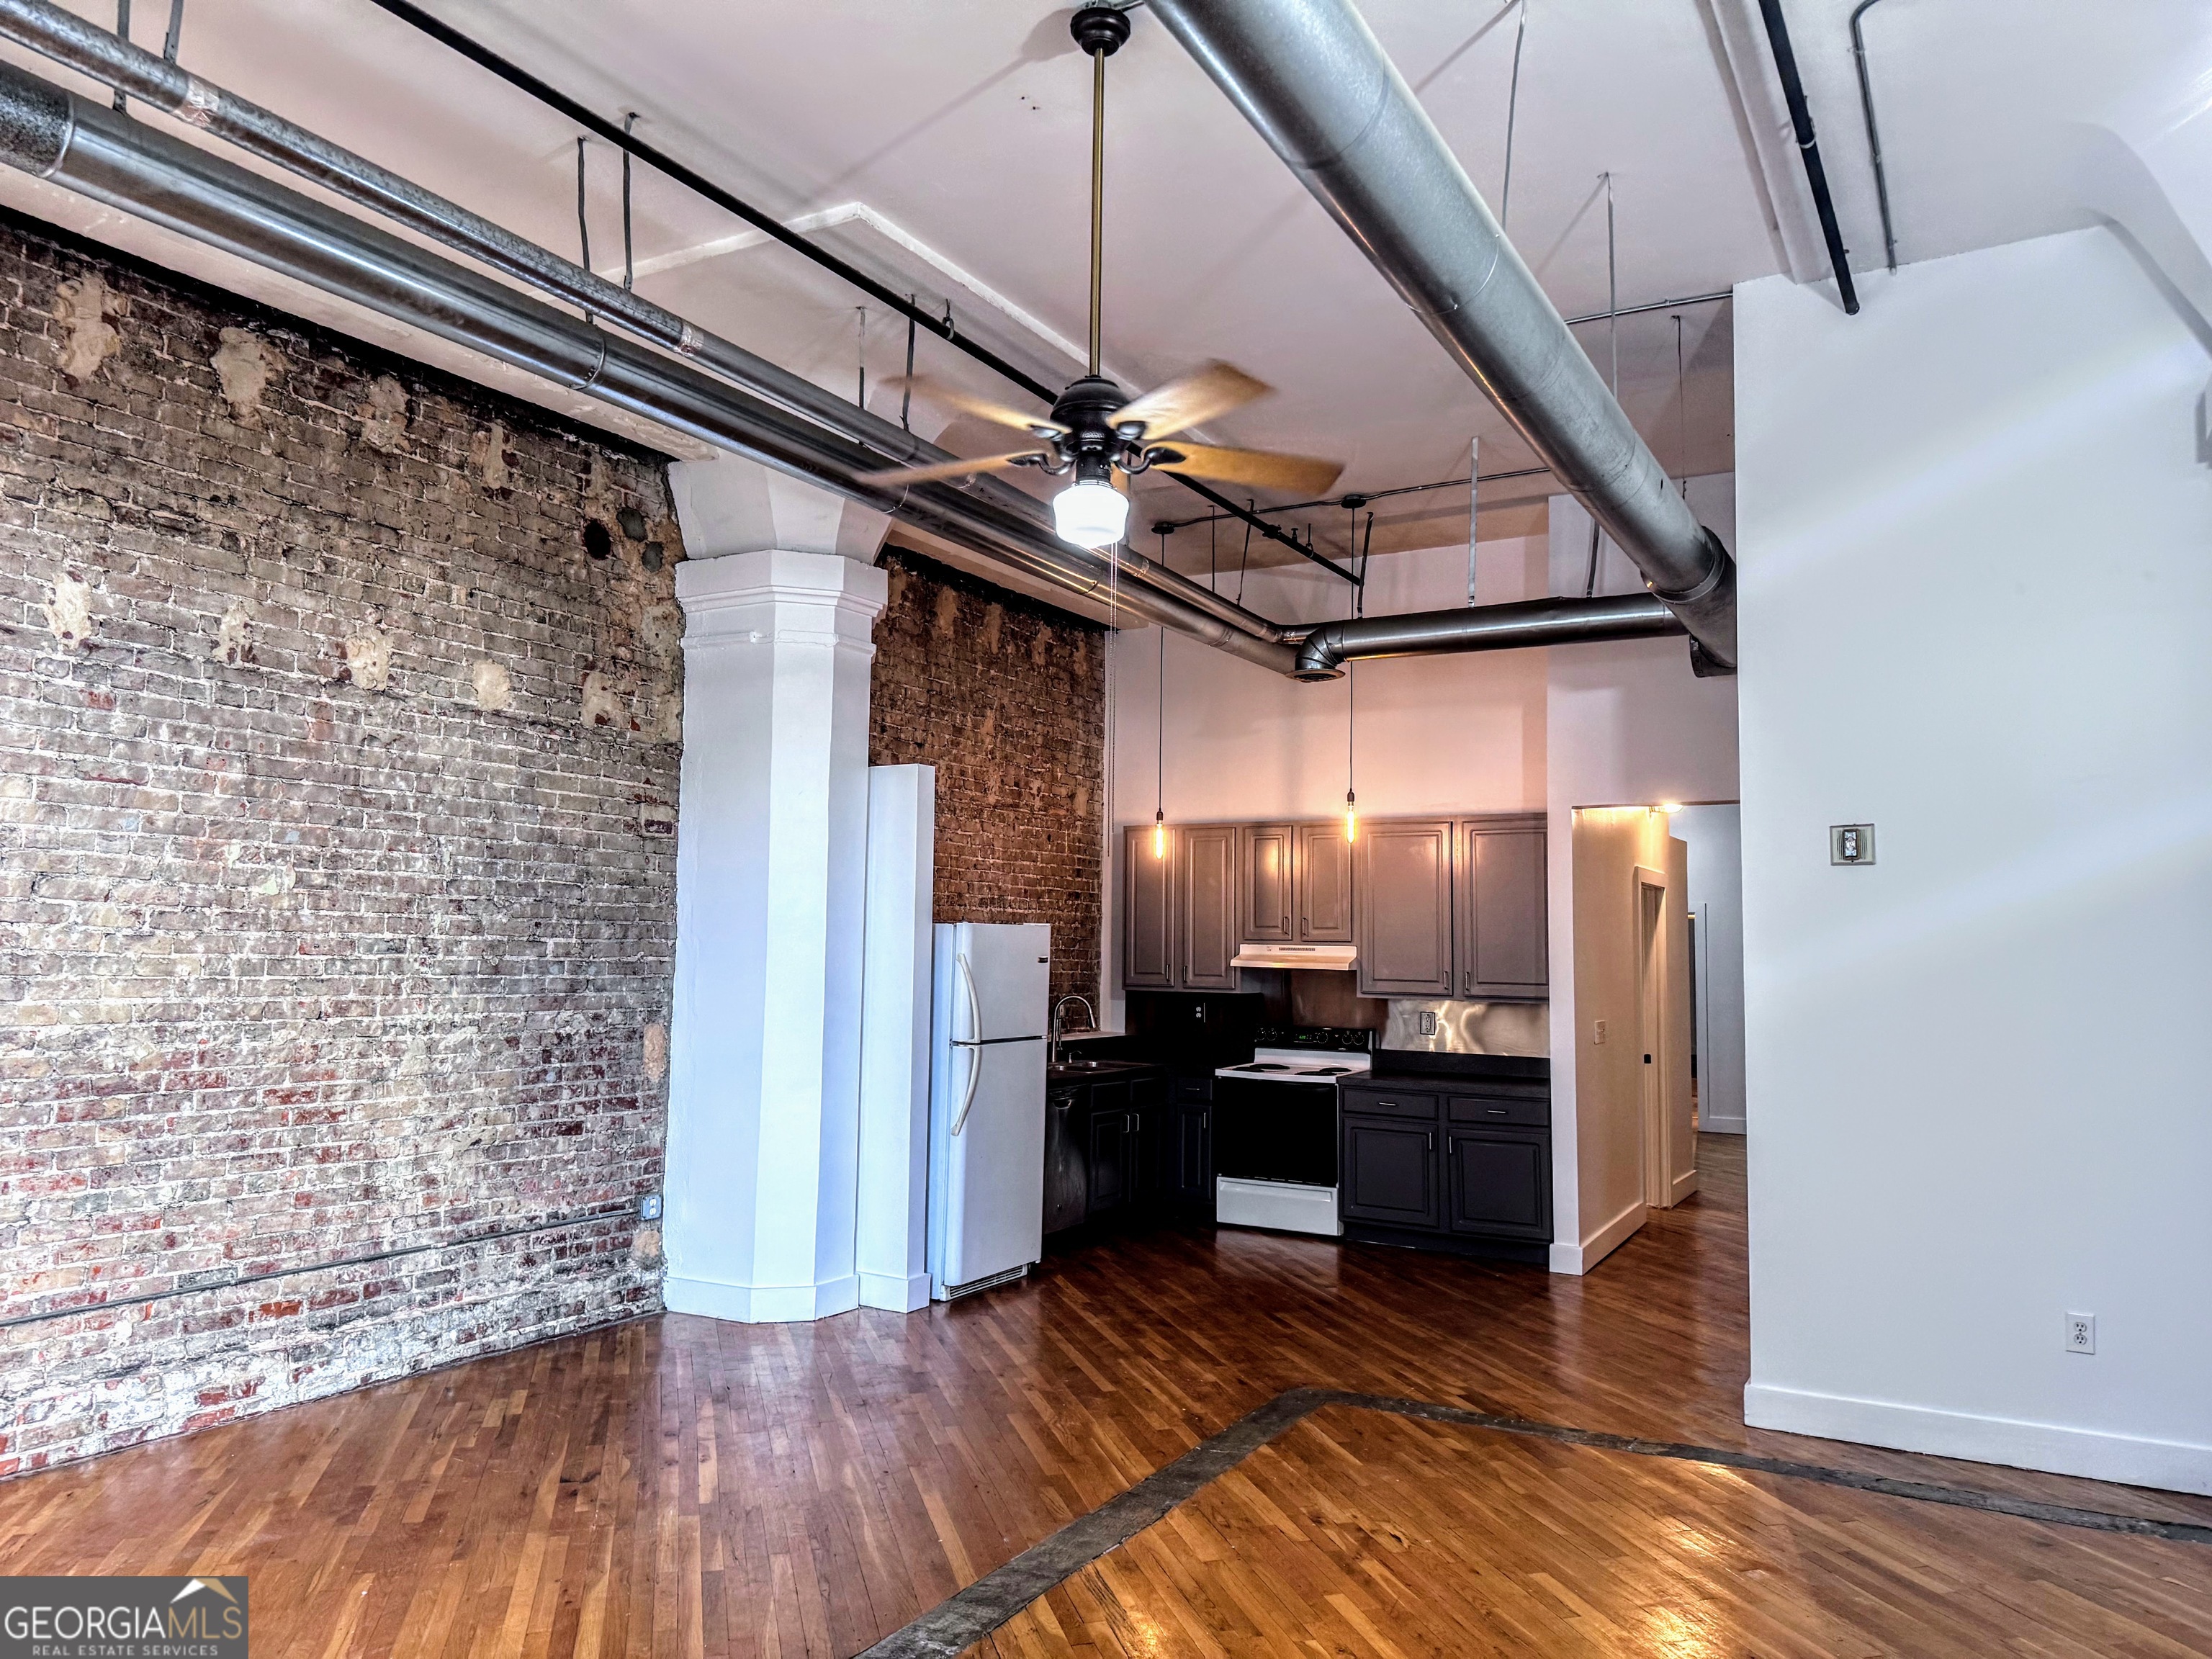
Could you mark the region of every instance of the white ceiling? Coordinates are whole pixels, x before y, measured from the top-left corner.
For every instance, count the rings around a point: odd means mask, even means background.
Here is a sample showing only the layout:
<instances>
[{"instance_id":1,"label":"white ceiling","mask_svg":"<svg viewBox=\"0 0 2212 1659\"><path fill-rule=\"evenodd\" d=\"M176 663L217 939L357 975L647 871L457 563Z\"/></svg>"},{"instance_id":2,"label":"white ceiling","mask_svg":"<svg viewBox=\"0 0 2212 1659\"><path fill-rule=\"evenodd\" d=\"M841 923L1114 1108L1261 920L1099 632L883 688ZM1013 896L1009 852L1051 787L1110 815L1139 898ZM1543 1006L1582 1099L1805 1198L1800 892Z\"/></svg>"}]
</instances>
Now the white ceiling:
<instances>
[{"instance_id":1,"label":"white ceiling","mask_svg":"<svg viewBox=\"0 0 2212 1659\"><path fill-rule=\"evenodd\" d=\"M439 15L605 113L641 111L641 133L781 216L862 207L818 234L888 283L921 295L1050 382L1079 371L1054 343L1084 335L1088 67L1066 35L1067 10L1030 0L429 0ZM1213 439L1343 458L1343 489L1378 489L1453 475L1480 433L1486 470L1527 464L1500 420L1181 49L1143 12L1109 71L1107 368L1139 386L1222 356L1274 383L1279 395L1212 428ZM1603 310L1608 292L1602 172L1613 173L1620 304L1709 293L1783 268L1790 179L1771 191L1722 47L1724 16L1756 15L1750 0L1529 0L1509 228L1565 314ZM2204 99L2212 67L2212 6L2179 0L1883 0L1865 21L1903 256L1924 258L2081 222L2028 163L2033 131L2056 119L2118 119L2160 100ZM574 252L574 131L561 118L362 0L186 0L185 64L559 251ZM642 167L633 198L641 289L754 349L841 389L854 383L860 295ZM1493 208L1498 205L1517 9L1481 0L1365 0L1364 12ZM1623 399L1670 471L1723 471L1733 456L1728 307L1705 303L1680 313L1684 397L1676 398L1677 319L1664 311L1618 325ZM1790 15L1856 264L1878 264L1881 244L1845 24L1853 0L1791 0ZM591 143L593 263L619 269L618 158ZM864 331L872 381L902 367L904 325L871 306ZM998 398L1021 395L924 335L921 366ZM1447 499L1385 541L1428 545L1464 535L1464 506ZM1196 498L1154 483L1139 515L1198 511ZM1548 493L1540 481L1498 491L1499 534L1518 531L1509 500ZM942 438L961 450L997 447L988 428L955 424ZM156 47L167 8L140 0L137 38ZM1176 538L1176 563L1204 567L1203 532ZM1612 359L1603 323L1578 330L1601 370ZM1345 515L1321 514L1325 543Z\"/></svg>"}]
</instances>

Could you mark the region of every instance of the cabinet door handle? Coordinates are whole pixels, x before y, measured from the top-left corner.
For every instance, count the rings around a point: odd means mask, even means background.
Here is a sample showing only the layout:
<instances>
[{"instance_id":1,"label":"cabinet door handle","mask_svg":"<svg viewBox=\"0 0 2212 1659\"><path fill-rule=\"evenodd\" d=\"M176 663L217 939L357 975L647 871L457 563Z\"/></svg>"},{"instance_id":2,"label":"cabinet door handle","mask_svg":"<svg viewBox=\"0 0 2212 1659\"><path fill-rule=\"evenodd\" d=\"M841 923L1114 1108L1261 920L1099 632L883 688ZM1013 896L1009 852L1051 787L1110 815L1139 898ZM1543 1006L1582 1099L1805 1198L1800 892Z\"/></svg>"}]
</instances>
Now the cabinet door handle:
<instances>
[{"instance_id":1,"label":"cabinet door handle","mask_svg":"<svg viewBox=\"0 0 2212 1659\"><path fill-rule=\"evenodd\" d=\"M1433 1152L1433 1134L1429 1132L1424 1132L1425 1151Z\"/></svg>"}]
</instances>

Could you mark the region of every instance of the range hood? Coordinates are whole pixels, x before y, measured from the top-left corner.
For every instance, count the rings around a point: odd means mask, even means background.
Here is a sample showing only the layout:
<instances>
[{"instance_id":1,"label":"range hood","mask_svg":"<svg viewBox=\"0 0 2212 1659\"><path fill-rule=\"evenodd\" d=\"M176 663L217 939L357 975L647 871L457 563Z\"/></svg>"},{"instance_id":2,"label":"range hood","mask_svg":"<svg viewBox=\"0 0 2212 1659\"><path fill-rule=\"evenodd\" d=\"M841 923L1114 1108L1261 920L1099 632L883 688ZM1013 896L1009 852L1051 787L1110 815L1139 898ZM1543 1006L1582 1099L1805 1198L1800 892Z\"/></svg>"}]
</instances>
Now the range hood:
<instances>
[{"instance_id":1,"label":"range hood","mask_svg":"<svg viewBox=\"0 0 2212 1659\"><path fill-rule=\"evenodd\" d=\"M1232 967L1348 971L1354 968L1357 959L1356 947L1350 945L1279 945L1245 943L1231 962Z\"/></svg>"}]
</instances>

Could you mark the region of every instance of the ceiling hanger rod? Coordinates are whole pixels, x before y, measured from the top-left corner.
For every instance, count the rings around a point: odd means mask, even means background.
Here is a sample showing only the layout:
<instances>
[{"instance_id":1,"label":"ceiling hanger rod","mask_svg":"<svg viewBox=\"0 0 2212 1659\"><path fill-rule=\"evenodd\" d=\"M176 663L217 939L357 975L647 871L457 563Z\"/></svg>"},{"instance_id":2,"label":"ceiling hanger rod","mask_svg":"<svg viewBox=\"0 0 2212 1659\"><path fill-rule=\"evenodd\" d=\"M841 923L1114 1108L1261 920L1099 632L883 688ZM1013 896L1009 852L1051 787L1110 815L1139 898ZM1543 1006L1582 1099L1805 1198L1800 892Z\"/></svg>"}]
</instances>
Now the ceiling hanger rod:
<instances>
[{"instance_id":1,"label":"ceiling hanger rod","mask_svg":"<svg viewBox=\"0 0 2212 1659\"><path fill-rule=\"evenodd\" d=\"M1060 392L957 331L949 318L933 316L826 249L614 123L603 118L532 74L407 0L369 0L371 3L434 39L508 83L839 277L1051 406ZM1305 550L1275 526L1182 474L1163 474L1272 539L1306 555Z\"/></svg>"},{"instance_id":2,"label":"ceiling hanger rod","mask_svg":"<svg viewBox=\"0 0 2212 1659\"><path fill-rule=\"evenodd\" d=\"M1347 493L1334 496L1254 509L1259 514L1281 514L1327 507L1356 510L1374 501L1407 495L1479 483L1550 475L1550 467L1535 466L1492 472L1472 478L1465 476L1380 490ZM1152 526L1157 533L1171 533L1182 528L1212 521L1222 515L1213 514L1180 520L1162 520Z\"/></svg>"}]
</instances>

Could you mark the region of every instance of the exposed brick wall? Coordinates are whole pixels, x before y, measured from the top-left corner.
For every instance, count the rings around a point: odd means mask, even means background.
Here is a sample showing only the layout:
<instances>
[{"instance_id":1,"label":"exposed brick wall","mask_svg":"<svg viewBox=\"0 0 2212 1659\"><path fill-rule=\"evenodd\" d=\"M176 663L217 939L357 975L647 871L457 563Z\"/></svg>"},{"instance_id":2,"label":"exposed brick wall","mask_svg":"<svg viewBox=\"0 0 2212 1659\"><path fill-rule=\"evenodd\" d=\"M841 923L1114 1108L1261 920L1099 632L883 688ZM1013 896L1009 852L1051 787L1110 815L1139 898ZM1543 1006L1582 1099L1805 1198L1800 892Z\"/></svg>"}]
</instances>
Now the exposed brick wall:
<instances>
[{"instance_id":1,"label":"exposed brick wall","mask_svg":"<svg viewBox=\"0 0 2212 1659\"><path fill-rule=\"evenodd\" d=\"M1052 995L1079 992L1097 1000L1099 975L1104 654L1101 629L899 548L885 550L890 599L874 629L871 756L872 764L932 763L937 768L935 912L938 920L1049 923L1053 929Z\"/></svg>"},{"instance_id":2,"label":"exposed brick wall","mask_svg":"<svg viewBox=\"0 0 2212 1659\"><path fill-rule=\"evenodd\" d=\"M659 461L325 333L7 220L0 229L0 977L11 1012L0 1071L0 1318L85 1310L0 1330L0 1474L96 1451L658 1307L658 1235L633 1222L635 1195L659 1187L672 939L679 553Z\"/></svg>"}]
</instances>

